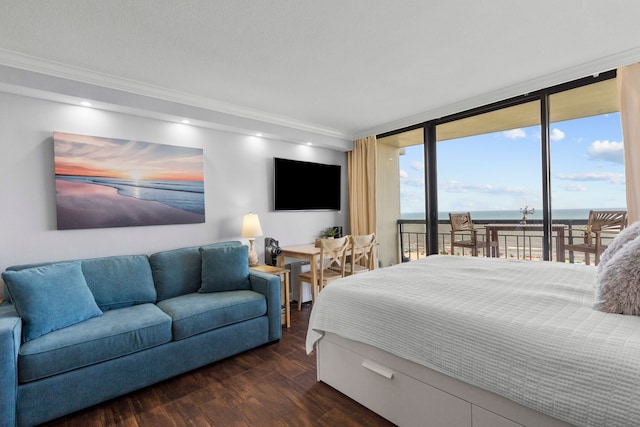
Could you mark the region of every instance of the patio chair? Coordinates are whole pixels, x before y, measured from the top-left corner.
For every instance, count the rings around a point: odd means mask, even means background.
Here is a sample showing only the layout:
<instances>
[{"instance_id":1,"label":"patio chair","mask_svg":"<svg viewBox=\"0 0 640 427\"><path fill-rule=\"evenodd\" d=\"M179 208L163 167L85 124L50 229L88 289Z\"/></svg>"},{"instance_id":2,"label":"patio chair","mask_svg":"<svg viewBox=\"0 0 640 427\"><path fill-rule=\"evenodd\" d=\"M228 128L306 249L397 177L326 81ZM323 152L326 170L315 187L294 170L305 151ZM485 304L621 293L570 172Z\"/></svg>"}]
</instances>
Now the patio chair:
<instances>
[{"instance_id":1,"label":"patio chair","mask_svg":"<svg viewBox=\"0 0 640 427\"><path fill-rule=\"evenodd\" d=\"M599 264L601 254L605 250L607 246L602 244L602 234L617 234L627 226L627 211L590 210L588 221L584 231L584 238L582 243L573 243L565 245L565 250L569 250L571 257L574 251L584 252L585 256L585 264L590 265L590 254L595 254L595 265Z\"/></svg>"},{"instance_id":2,"label":"patio chair","mask_svg":"<svg viewBox=\"0 0 640 427\"><path fill-rule=\"evenodd\" d=\"M478 247L485 248L487 247L487 242L478 238L478 229L473 224L471 219L470 212L464 213L449 213L451 228L451 253L453 256L455 247L468 248L472 250L472 256L478 256ZM489 247L498 247L498 242L496 241L489 241ZM456 240L459 234L462 234L462 239ZM497 248L495 252L497 253Z\"/></svg>"}]
</instances>

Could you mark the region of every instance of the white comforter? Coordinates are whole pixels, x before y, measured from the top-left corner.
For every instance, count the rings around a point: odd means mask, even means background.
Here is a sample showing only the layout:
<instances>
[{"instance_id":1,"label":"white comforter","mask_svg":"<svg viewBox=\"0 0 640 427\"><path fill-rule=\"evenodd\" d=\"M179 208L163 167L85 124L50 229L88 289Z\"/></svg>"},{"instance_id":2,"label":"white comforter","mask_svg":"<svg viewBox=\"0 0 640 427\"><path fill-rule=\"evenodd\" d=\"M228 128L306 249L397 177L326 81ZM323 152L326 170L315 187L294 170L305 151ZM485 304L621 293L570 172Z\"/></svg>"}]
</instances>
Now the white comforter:
<instances>
[{"instance_id":1,"label":"white comforter","mask_svg":"<svg viewBox=\"0 0 640 427\"><path fill-rule=\"evenodd\" d=\"M579 426L640 426L640 317L603 313L592 309L597 272L594 267L556 263L450 256L432 256L419 260L337 280L324 289L313 307L307 335L306 348L309 354L325 330L352 340L366 343L466 382L491 391L546 414Z\"/></svg>"}]
</instances>

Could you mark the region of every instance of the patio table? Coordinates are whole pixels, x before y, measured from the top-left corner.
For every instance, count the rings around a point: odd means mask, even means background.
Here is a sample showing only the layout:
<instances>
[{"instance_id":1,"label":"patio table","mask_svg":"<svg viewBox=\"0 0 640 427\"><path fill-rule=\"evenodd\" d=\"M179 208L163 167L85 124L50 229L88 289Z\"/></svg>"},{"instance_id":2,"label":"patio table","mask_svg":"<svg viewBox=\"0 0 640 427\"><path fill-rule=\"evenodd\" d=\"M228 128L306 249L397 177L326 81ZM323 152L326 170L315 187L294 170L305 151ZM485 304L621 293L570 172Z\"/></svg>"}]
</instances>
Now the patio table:
<instances>
[{"instance_id":1,"label":"patio table","mask_svg":"<svg viewBox=\"0 0 640 427\"><path fill-rule=\"evenodd\" d=\"M486 256L490 256L499 257L499 246L498 233L501 231L522 231L524 235L528 231L543 231L543 224L537 224L507 223L505 224L489 224L485 225L487 246L486 247ZM552 224L552 231L556 233L556 257L558 262L565 262L565 247L564 240L566 224ZM498 242L497 246L492 247L488 244L492 239Z\"/></svg>"}]
</instances>

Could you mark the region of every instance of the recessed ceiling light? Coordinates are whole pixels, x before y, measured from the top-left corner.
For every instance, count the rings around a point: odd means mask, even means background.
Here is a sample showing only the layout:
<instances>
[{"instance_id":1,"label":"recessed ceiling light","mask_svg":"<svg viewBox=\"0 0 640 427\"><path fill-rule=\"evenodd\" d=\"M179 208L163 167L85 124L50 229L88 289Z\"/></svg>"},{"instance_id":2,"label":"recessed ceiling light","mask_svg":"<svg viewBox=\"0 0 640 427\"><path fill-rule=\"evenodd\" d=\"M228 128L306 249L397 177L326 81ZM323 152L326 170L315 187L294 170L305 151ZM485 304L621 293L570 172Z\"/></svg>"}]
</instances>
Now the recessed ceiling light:
<instances>
[{"instance_id":1,"label":"recessed ceiling light","mask_svg":"<svg viewBox=\"0 0 640 427\"><path fill-rule=\"evenodd\" d=\"M189 120L185 119L181 121L183 124L189 124L190 122Z\"/></svg>"},{"instance_id":2,"label":"recessed ceiling light","mask_svg":"<svg viewBox=\"0 0 640 427\"><path fill-rule=\"evenodd\" d=\"M86 101L82 101L81 100L80 105L87 107L89 107L93 105L90 102Z\"/></svg>"}]
</instances>

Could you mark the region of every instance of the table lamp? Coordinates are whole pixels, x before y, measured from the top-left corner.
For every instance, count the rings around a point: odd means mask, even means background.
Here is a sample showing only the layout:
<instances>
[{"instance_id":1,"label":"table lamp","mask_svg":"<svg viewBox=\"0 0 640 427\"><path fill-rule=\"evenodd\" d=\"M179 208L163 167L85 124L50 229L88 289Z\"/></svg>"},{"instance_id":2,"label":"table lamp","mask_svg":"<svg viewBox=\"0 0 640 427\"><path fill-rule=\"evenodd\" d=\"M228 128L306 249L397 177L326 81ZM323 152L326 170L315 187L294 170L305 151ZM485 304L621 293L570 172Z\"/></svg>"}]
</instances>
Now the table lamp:
<instances>
[{"instance_id":1,"label":"table lamp","mask_svg":"<svg viewBox=\"0 0 640 427\"><path fill-rule=\"evenodd\" d=\"M243 222L242 226L241 237L245 237L249 238L249 248L248 257L250 266L254 266L258 264L258 257L256 252L254 246L255 237L262 236L263 232L260 224L259 219L257 214L250 213L243 216Z\"/></svg>"}]
</instances>

